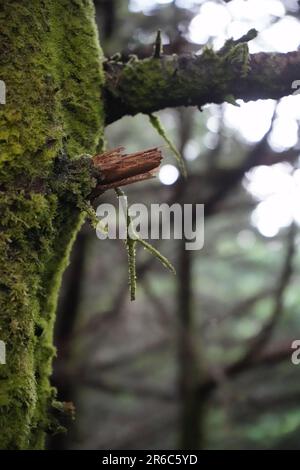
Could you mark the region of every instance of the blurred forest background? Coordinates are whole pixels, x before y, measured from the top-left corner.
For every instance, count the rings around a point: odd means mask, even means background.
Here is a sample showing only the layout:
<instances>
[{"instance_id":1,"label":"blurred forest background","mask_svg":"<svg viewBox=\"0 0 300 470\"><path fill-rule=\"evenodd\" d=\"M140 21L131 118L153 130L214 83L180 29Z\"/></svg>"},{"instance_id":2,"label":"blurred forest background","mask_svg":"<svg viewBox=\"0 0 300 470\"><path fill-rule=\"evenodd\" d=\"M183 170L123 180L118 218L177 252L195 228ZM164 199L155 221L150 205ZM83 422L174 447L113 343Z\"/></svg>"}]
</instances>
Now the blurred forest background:
<instances>
[{"instance_id":1,"label":"blurred forest background","mask_svg":"<svg viewBox=\"0 0 300 470\"><path fill-rule=\"evenodd\" d=\"M67 434L55 436L49 443L49 448L106 449L300 449L300 367L291 362L291 343L300 337L300 266L299 262L300 186L299 158L300 154L300 95L275 101L239 102L240 108L229 104L161 111L159 115L170 136L184 157L188 168L188 180L182 180L169 150L163 147L164 159L158 178L126 188L129 203L205 203L205 245L201 251L186 251L182 240L154 242L155 246L176 266L177 275L173 276L145 251L138 249L138 282L137 301L129 302L126 250L121 240L98 240L94 230L88 223L82 228L75 245L70 265L66 272L60 300L56 333L58 352L54 370L54 383L58 387L60 399L76 404L76 418ZM95 4L100 37L105 56L110 57L119 51L124 62L133 54L143 58L151 55L157 30L161 28L165 54L197 53L207 42L219 49L228 37L238 38L254 26L259 32L258 38L250 43L250 52L267 51L286 52L299 49L300 41L300 12L298 2L293 0L234 0L230 2L191 0L96 0ZM107 149L122 145L130 152L164 144L144 115L122 119L106 129ZM115 193L109 190L100 200L117 204Z\"/></svg>"}]
</instances>

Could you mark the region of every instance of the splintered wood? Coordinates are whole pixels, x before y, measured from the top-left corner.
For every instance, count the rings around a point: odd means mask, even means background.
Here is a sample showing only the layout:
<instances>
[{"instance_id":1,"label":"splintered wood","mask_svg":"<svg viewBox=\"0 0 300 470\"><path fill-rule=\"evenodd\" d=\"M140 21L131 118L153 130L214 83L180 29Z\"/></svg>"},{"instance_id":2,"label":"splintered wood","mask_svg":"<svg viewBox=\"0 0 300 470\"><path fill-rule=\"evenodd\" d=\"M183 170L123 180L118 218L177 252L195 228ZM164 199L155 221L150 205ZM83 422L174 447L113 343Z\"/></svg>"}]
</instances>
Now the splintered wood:
<instances>
[{"instance_id":1,"label":"splintered wood","mask_svg":"<svg viewBox=\"0 0 300 470\"><path fill-rule=\"evenodd\" d=\"M154 177L162 159L162 153L158 147L125 155L123 147L119 147L93 157L93 162L95 167L100 170L101 176L101 181L94 190L94 195L95 197L108 189L126 185L136 182L146 180Z\"/></svg>"}]
</instances>

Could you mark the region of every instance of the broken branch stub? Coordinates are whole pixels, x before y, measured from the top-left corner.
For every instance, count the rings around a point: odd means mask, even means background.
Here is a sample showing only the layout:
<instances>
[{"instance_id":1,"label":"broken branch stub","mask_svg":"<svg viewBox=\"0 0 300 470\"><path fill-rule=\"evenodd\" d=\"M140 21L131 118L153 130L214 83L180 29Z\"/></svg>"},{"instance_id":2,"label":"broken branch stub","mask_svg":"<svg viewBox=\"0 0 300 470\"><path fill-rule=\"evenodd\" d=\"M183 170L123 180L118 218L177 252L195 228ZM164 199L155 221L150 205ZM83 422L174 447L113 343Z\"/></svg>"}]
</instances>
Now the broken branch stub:
<instances>
[{"instance_id":1,"label":"broken branch stub","mask_svg":"<svg viewBox=\"0 0 300 470\"><path fill-rule=\"evenodd\" d=\"M93 157L93 163L96 169L100 171L101 179L92 193L92 198L95 198L108 189L114 188L149 179L155 176L155 174L162 160L162 154L160 149L156 147L130 154L126 154L123 147L118 147Z\"/></svg>"}]
</instances>

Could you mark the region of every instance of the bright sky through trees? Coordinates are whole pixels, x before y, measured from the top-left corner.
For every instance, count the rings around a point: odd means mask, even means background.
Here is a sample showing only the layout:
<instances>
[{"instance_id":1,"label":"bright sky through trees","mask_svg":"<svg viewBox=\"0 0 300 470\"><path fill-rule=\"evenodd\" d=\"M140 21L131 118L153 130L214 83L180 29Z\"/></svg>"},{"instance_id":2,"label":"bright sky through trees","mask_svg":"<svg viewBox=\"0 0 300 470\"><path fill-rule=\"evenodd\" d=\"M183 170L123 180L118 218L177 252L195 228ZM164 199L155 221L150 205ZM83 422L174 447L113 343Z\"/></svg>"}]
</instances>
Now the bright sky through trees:
<instances>
[{"instance_id":1,"label":"bright sky through trees","mask_svg":"<svg viewBox=\"0 0 300 470\"><path fill-rule=\"evenodd\" d=\"M283 3L278 0L233 0L227 4L220 1L186 1L178 0L176 5L188 8L195 7L195 15L189 26L189 40L201 46L209 41L218 49L228 37L238 38L254 26L259 32L258 38L250 42L250 52L269 51L286 52L296 50L300 42L300 23L295 17L284 16L286 12ZM250 172L244 185L253 196L258 198L259 203L252 216L252 222L263 235L269 237L277 235L280 229L288 225L293 219L300 225L300 170L293 175L287 165L276 165L270 168L260 167ZM224 118L226 126L237 131L241 138L251 144L259 141L268 129L274 112L275 102L271 100L261 100L245 103L239 99L240 108L228 104L224 104ZM295 145L298 140L298 122L300 118L300 95L282 98L277 108L273 129L269 137L269 143L274 150L279 151L287 149ZM142 11L147 14L156 7L169 3L173 0L132 0L130 6L133 12ZM160 181L164 184L172 184L177 180L176 169L173 165L164 165L159 174ZM190 142L185 157L190 161L197 157L196 143ZM212 135L216 132L213 112L207 123L208 130ZM289 0L289 11L297 10L297 0Z\"/></svg>"}]
</instances>

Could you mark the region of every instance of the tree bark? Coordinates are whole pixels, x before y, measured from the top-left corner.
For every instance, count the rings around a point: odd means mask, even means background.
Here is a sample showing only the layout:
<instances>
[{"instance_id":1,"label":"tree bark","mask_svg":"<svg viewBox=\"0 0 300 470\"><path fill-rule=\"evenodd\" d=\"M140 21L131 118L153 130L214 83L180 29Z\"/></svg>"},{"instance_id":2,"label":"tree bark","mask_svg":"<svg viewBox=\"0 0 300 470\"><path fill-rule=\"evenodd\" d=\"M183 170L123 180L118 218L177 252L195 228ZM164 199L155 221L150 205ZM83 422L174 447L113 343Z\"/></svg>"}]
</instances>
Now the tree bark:
<instances>
[{"instance_id":1,"label":"tree bark","mask_svg":"<svg viewBox=\"0 0 300 470\"><path fill-rule=\"evenodd\" d=\"M101 103L101 91L103 83L102 57L97 38L92 0L14 0L0 4L0 35L1 39L0 78L5 82L7 91L6 104L0 106L0 205L1 209L0 250L0 337L6 344L7 355L6 364L0 366L0 449L40 449L44 447L45 434L54 428L50 410L55 399L55 391L49 383L52 359L55 353L52 340L54 318L58 292L62 273L68 261L69 252L76 233L83 220L76 203L67 191L61 191L65 181L64 177L56 172L57 159L68 161L83 153L92 154L101 149L102 143L104 115ZM79 175L77 192L82 189Z\"/></svg>"}]
</instances>

